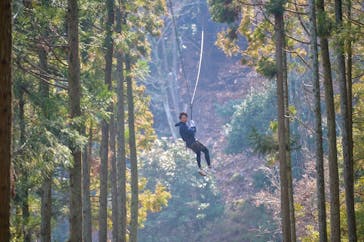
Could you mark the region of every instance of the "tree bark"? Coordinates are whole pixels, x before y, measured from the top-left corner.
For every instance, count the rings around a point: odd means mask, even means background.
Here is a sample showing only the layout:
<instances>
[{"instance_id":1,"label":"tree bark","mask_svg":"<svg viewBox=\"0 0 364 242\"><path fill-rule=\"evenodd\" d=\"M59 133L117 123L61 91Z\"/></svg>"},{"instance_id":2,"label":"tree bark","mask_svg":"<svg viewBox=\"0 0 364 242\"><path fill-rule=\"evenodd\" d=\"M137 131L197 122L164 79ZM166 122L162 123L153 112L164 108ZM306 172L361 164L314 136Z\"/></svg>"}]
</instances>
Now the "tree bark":
<instances>
[{"instance_id":1,"label":"tree bark","mask_svg":"<svg viewBox=\"0 0 364 242\"><path fill-rule=\"evenodd\" d=\"M292 173L291 150L290 134L289 103L289 95L288 78L287 55L286 50L285 52L286 46L286 41L285 36L283 40L284 45L283 49L283 71L284 87L283 85L284 91L285 118L286 138L286 145L287 149L286 153L287 157L287 175L288 183L289 203L290 217L291 241L294 242L296 241L296 229L295 218L294 199L294 195L293 182ZM285 32L284 25L284 21L283 24L283 29Z\"/></svg>"},{"instance_id":2,"label":"tree bark","mask_svg":"<svg viewBox=\"0 0 364 242\"><path fill-rule=\"evenodd\" d=\"M321 107L320 79L319 74L318 46L317 39L317 34L316 11L315 0L309 0L310 15L310 19L311 25L310 24L311 44L312 72L312 76L314 99L314 110L315 122L314 126L315 134L315 145L316 167L316 176L317 196L318 218L319 232L319 236L320 242L326 242L327 240L326 208L325 199L325 188L324 169L323 146L322 120Z\"/></svg>"},{"instance_id":3,"label":"tree bark","mask_svg":"<svg viewBox=\"0 0 364 242\"><path fill-rule=\"evenodd\" d=\"M124 84L124 79L123 56L120 50L117 53L117 66L116 70L117 80L117 156L118 184L119 206L119 220L118 218L120 224L119 229L119 237L121 242L126 242L126 229L127 225L126 202L126 169L125 146L125 111ZM119 9L117 12L116 32L121 33L122 29L121 26L122 20L125 25L125 20L123 16L125 16L125 8L123 0L119 0Z\"/></svg>"},{"instance_id":4,"label":"tree bark","mask_svg":"<svg viewBox=\"0 0 364 242\"><path fill-rule=\"evenodd\" d=\"M350 156L353 157L353 126L352 115L353 111L352 102L352 38L353 37L349 36L346 42L347 46L346 45L347 53L346 68L347 76L346 80L347 84L348 110L349 127L348 136L349 148ZM348 3L347 9L348 23L348 32L351 33L351 4L352 6L351 0L349 0Z\"/></svg>"},{"instance_id":5,"label":"tree bark","mask_svg":"<svg viewBox=\"0 0 364 242\"><path fill-rule=\"evenodd\" d=\"M348 231L349 241L353 242L357 240L356 231L355 211L354 204L354 181L353 158L351 154L350 148L351 144L350 140L351 138L349 134L351 127L350 128L351 119L349 114L349 110L348 99L349 101L347 86L346 75L344 45L344 41L342 37L337 37L336 42L335 52L337 59L337 66L336 70L337 72L336 76L339 83L340 93L340 103L341 117L340 122L342 137L342 143L344 163L344 176L345 198L347 217ZM335 0L335 16L338 32L341 33L343 27L342 12L342 0Z\"/></svg>"},{"instance_id":6,"label":"tree bark","mask_svg":"<svg viewBox=\"0 0 364 242\"><path fill-rule=\"evenodd\" d=\"M99 242L107 242L107 205L108 183L108 148L109 142L109 124L107 120L102 120L102 137L100 155L101 160L100 177L100 196L99 219ZM114 22L114 0L107 0L106 3L107 13L106 30L105 47L106 51L105 56L105 83L110 91L112 90L112 76L111 78L112 70L113 43L112 35L113 31L112 27ZM108 106L108 111L112 112L112 105Z\"/></svg>"},{"instance_id":7,"label":"tree bark","mask_svg":"<svg viewBox=\"0 0 364 242\"><path fill-rule=\"evenodd\" d=\"M10 176L11 154L11 132L12 126L11 122L12 114L12 76L11 69L12 41L12 23L11 0L2 0L0 3L0 71L0 129L0 195L0 240L5 242L10 241L9 219L10 217Z\"/></svg>"},{"instance_id":8,"label":"tree bark","mask_svg":"<svg viewBox=\"0 0 364 242\"><path fill-rule=\"evenodd\" d=\"M277 76L277 86L278 108L278 136L279 148L280 170L281 196L281 206L282 226L283 242L291 242L291 225L290 221L289 200L288 182L287 169L286 137L285 111L284 94L284 68L283 63L284 31L283 12L278 11L274 14L275 24L275 34L276 54Z\"/></svg>"},{"instance_id":9,"label":"tree bark","mask_svg":"<svg viewBox=\"0 0 364 242\"><path fill-rule=\"evenodd\" d=\"M100 151L101 164L100 165L100 189L99 212L99 242L107 242L107 204L108 170L108 140L109 126L106 120L103 120L101 126L102 124L102 135Z\"/></svg>"},{"instance_id":10,"label":"tree bark","mask_svg":"<svg viewBox=\"0 0 364 242\"><path fill-rule=\"evenodd\" d=\"M123 66L123 62L121 54L118 54L117 61L117 72L118 77L117 94L118 98L117 109L117 142L117 156L118 178L119 212L119 222L120 220L119 237L121 242L126 242L126 226L127 222L126 215L126 170L125 147L125 118L124 95L124 83Z\"/></svg>"},{"instance_id":11,"label":"tree bark","mask_svg":"<svg viewBox=\"0 0 364 242\"><path fill-rule=\"evenodd\" d=\"M115 122L114 115L112 115L110 123L110 142L111 158L110 156L111 164L111 178L112 200L112 231L113 241L118 242L120 241L118 232L119 224L118 217L119 219L118 212L119 208L118 191L117 175L116 156L116 143L115 145L116 137L116 126Z\"/></svg>"},{"instance_id":12,"label":"tree bark","mask_svg":"<svg viewBox=\"0 0 364 242\"><path fill-rule=\"evenodd\" d=\"M68 67L68 80L69 88L70 110L70 115L72 119L81 116L80 100L81 98L80 70L79 47L79 32L78 27L79 23L78 12L78 0L68 0L68 42L69 46ZM81 149L76 147L71 147L73 159L73 166L70 170L70 242L76 242L83 241L82 238L82 185L81 181L82 171L82 158ZM81 133L81 128L78 124L74 127Z\"/></svg>"},{"instance_id":13,"label":"tree bark","mask_svg":"<svg viewBox=\"0 0 364 242\"><path fill-rule=\"evenodd\" d=\"M133 91L131 73L130 56L126 56L126 70L127 74L126 78L127 82L127 89L128 111L128 115L129 137L130 159L131 165L131 214L130 237L130 242L137 242L138 218L138 196L139 198L138 189L138 169L136 147L135 129L134 122L134 112Z\"/></svg>"},{"instance_id":14,"label":"tree bark","mask_svg":"<svg viewBox=\"0 0 364 242\"><path fill-rule=\"evenodd\" d=\"M28 192L29 186L29 176L27 168L25 167L22 171L22 177L21 177L23 189L21 201L22 214L23 222L22 230L23 232L24 242L30 242L31 240L31 232L29 229L28 225L30 213L29 212L29 190ZM19 112L20 134L20 146L21 146L26 143L25 142L25 135L26 137L24 110L25 103L24 96L24 91L21 87L20 89L19 100Z\"/></svg>"},{"instance_id":15,"label":"tree bark","mask_svg":"<svg viewBox=\"0 0 364 242\"><path fill-rule=\"evenodd\" d=\"M336 134L335 112L332 79L330 58L328 42L327 35L328 35L327 30L323 29L319 29L319 37L321 49L321 58L322 62L324 79L325 97L327 117L328 135L328 151L329 169L330 203L330 215L331 241L333 242L340 241L340 212L339 189L339 181L337 157ZM318 14L323 21L325 15L324 0L317 0L317 6ZM325 24L319 22L317 26L325 26Z\"/></svg>"},{"instance_id":16,"label":"tree bark","mask_svg":"<svg viewBox=\"0 0 364 242\"><path fill-rule=\"evenodd\" d=\"M41 190L42 190L41 203L41 242L47 242L51 241L51 227L52 207L51 193L52 187L52 178L47 176L43 182Z\"/></svg>"},{"instance_id":17,"label":"tree bark","mask_svg":"<svg viewBox=\"0 0 364 242\"><path fill-rule=\"evenodd\" d=\"M85 148L83 158L83 231L82 229L83 234L83 238L85 242L91 242L92 240L92 222L91 211L90 188L90 170L92 155L93 130L93 123L91 120L90 124L88 142L87 146Z\"/></svg>"},{"instance_id":18,"label":"tree bark","mask_svg":"<svg viewBox=\"0 0 364 242\"><path fill-rule=\"evenodd\" d=\"M51 195L52 187L52 173L47 174L43 182L41 190L42 190L41 205L41 241L46 242L51 240L51 229L52 207L52 199ZM40 91L40 97L44 100L41 104L42 112L45 118L49 119L50 115L48 106L46 104L49 98L49 86L45 83L41 83L39 93ZM48 62L47 53L44 48L40 48L38 52L40 68L45 72L49 71L48 70ZM47 32L42 33L42 37L46 38Z\"/></svg>"},{"instance_id":19,"label":"tree bark","mask_svg":"<svg viewBox=\"0 0 364 242\"><path fill-rule=\"evenodd\" d=\"M351 36L349 36L346 43L347 54L346 65L347 79L346 77L347 89L347 94L348 102L347 100L348 114L348 139L349 151L349 155L353 161L353 146L354 148L353 141L353 106L352 101L353 103L352 86L352 40ZM349 0L347 5L348 27L348 32L351 33L351 4L352 6L351 0Z\"/></svg>"}]
</instances>

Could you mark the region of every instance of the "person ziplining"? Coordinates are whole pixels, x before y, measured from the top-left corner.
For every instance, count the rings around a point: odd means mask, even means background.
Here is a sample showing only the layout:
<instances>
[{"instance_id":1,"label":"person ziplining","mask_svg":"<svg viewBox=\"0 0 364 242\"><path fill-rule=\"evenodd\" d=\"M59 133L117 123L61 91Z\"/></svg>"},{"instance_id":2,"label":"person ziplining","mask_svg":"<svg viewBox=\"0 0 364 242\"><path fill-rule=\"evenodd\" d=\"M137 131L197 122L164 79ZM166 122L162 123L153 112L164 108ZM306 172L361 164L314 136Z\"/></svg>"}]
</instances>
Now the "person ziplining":
<instances>
[{"instance_id":1,"label":"person ziplining","mask_svg":"<svg viewBox=\"0 0 364 242\"><path fill-rule=\"evenodd\" d=\"M176 36L177 48L181 63L182 75L186 83L188 94L190 98L190 109L191 119L188 123L188 114L185 112L180 113L179 118L180 122L174 126L179 127L179 131L182 138L185 142L187 147L194 151L196 154L196 158L199 170L198 171L200 175L205 176L210 172L214 171L211 166L209 151L206 147L195 138L196 126L193 120L192 121L193 105L200 77L203 56L204 42L204 32L203 27L201 33L201 43L199 63L195 85L191 97L191 90L188 79L187 81L182 54L182 52L179 41L178 31L177 30L175 17L174 15L172 1L168 0L170 8L175 35ZM208 172L202 169L201 164L201 152L205 153L205 157L208 167Z\"/></svg>"},{"instance_id":2,"label":"person ziplining","mask_svg":"<svg viewBox=\"0 0 364 242\"><path fill-rule=\"evenodd\" d=\"M198 167L198 171L201 176L206 176L208 172L209 173L214 172L213 167L212 169L211 162L209 152L209 150L200 142L195 138L195 134L197 130L196 127L195 122L191 119L188 123L188 114L184 112L180 113L179 118L180 122L174 126L179 127L179 132L181 137L184 141L185 142L187 147L194 151L196 155L196 159ZM204 153L206 162L208 167L208 171L203 170L201 164L201 152L203 152Z\"/></svg>"}]
</instances>

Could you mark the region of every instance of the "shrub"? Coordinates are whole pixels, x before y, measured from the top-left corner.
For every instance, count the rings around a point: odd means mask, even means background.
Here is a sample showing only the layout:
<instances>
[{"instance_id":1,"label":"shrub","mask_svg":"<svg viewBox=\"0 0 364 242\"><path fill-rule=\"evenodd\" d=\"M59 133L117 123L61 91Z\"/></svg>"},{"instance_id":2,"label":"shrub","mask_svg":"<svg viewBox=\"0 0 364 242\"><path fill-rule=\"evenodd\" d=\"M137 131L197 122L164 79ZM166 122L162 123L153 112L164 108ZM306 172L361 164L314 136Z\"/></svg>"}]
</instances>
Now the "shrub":
<instances>
[{"instance_id":1,"label":"shrub","mask_svg":"<svg viewBox=\"0 0 364 242\"><path fill-rule=\"evenodd\" d=\"M267 133L269 129L269 124L276 116L276 97L274 87L274 85L269 85L264 92L255 91L249 95L239 104L235 106L235 110L232 116L231 122L226 125L228 138L228 145L226 149L227 153L239 153L251 147L249 138L254 130L259 133Z\"/></svg>"},{"instance_id":2,"label":"shrub","mask_svg":"<svg viewBox=\"0 0 364 242\"><path fill-rule=\"evenodd\" d=\"M243 100L241 99L232 99L228 101L227 101L222 104L215 103L215 110L218 115L226 120L231 120L231 118L236 110L236 106L242 103Z\"/></svg>"}]
</instances>

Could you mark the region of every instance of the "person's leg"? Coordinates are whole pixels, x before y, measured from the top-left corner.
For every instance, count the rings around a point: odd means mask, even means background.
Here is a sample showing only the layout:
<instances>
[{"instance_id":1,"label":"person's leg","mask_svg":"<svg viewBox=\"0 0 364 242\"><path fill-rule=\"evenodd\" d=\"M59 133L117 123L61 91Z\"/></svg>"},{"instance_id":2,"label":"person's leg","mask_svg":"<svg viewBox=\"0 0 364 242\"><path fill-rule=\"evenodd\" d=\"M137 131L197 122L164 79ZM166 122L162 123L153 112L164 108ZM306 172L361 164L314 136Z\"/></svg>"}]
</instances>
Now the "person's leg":
<instances>
[{"instance_id":1,"label":"person's leg","mask_svg":"<svg viewBox=\"0 0 364 242\"><path fill-rule=\"evenodd\" d=\"M201 169L201 151L197 151L199 152L196 152L196 157L197 163L199 168Z\"/></svg>"},{"instance_id":2,"label":"person's leg","mask_svg":"<svg viewBox=\"0 0 364 242\"><path fill-rule=\"evenodd\" d=\"M199 169L199 173L201 176L205 176L208 174L202 169L201 164L201 155L202 147L200 143L199 142L195 142L195 144L194 142L190 148L196 153L196 158ZM206 152L205 155L206 157Z\"/></svg>"},{"instance_id":3,"label":"person's leg","mask_svg":"<svg viewBox=\"0 0 364 242\"><path fill-rule=\"evenodd\" d=\"M208 148L206 147L201 143L200 142L201 150L205 155L205 159L207 163L207 164L210 168L211 164L210 157Z\"/></svg>"},{"instance_id":4,"label":"person's leg","mask_svg":"<svg viewBox=\"0 0 364 242\"><path fill-rule=\"evenodd\" d=\"M196 160L199 168L201 169L201 150L198 144L196 143L194 143L190 148L193 150L196 155Z\"/></svg>"}]
</instances>

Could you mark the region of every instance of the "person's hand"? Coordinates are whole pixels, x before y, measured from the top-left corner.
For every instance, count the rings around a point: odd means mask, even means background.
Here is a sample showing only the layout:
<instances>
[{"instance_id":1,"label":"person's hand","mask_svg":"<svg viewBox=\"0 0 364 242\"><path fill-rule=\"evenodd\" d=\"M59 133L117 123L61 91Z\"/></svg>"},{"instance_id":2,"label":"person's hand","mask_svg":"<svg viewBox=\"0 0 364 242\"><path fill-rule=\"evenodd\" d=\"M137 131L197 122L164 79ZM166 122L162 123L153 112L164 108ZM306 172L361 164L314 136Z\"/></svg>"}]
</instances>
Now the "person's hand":
<instances>
[{"instance_id":1,"label":"person's hand","mask_svg":"<svg viewBox=\"0 0 364 242\"><path fill-rule=\"evenodd\" d=\"M189 125L190 123L190 127L196 127L195 122L192 120L190 120Z\"/></svg>"}]
</instances>

